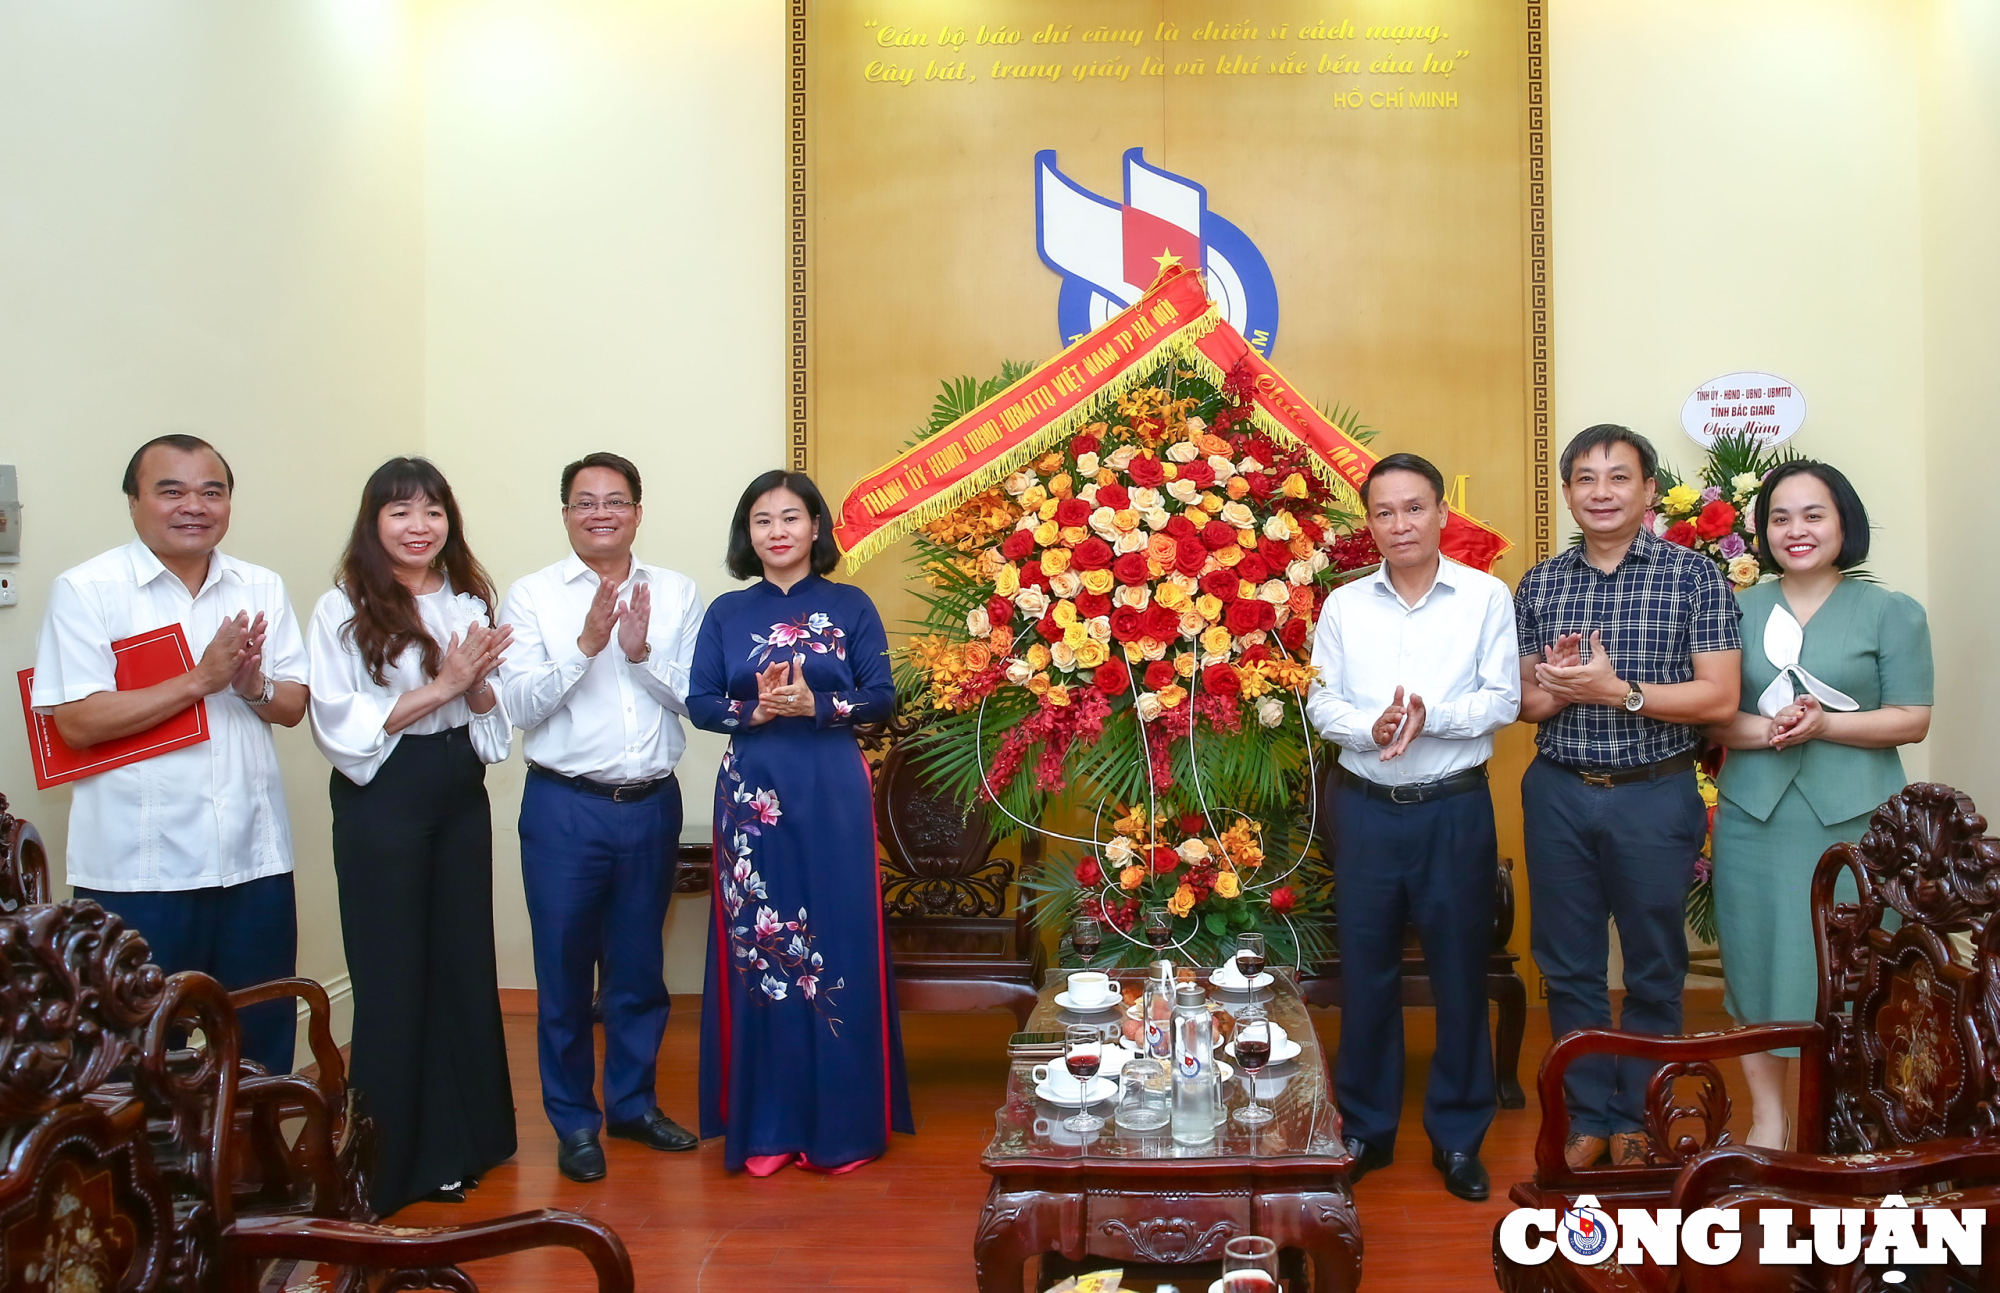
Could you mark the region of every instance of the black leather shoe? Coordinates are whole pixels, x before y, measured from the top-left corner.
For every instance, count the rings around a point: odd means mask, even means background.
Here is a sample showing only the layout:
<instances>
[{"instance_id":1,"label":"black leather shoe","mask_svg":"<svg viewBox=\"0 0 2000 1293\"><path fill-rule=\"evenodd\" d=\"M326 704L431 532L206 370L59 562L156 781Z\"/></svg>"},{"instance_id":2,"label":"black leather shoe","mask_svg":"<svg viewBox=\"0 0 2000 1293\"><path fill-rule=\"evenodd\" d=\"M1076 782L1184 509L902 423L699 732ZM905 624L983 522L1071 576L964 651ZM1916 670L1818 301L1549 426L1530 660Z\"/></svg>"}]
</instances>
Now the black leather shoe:
<instances>
[{"instance_id":1,"label":"black leather shoe","mask_svg":"<svg viewBox=\"0 0 2000 1293\"><path fill-rule=\"evenodd\" d=\"M695 1149L699 1142L698 1137L667 1118L656 1106L640 1118L608 1125L606 1131L612 1136L636 1141L656 1150L670 1152L680 1152Z\"/></svg>"},{"instance_id":2,"label":"black leather shoe","mask_svg":"<svg viewBox=\"0 0 2000 1293\"><path fill-rule=\"evenodd\" d=\"M463 1182L453 1182L444 1185L424 1196L421 1201L433 1203L463 1203L467 1200Z\"/></svg>"},{"instance_id":3,"label":"black leather shoe","mask_svg":"<svg viewBox=\"0 0 2000 1293\"><path fill-rule=\"evenodd\" d=\"M597 1132L584 1128L559 1140L557 1165L563 1175L574 1181L587 1183L603 1179L606 1174L605 1160Z\"/></svg>"},{"instance_id":4,"label":"black leather shoe","mask_svg":"<svg viewBox=\"0 0 2000 1293\"><path fill-rule=\"evenodd\" d=\"M1449 1152L1433 1147L1433 1165L1443 1174L1446 1190L1453 1195L1474 1202L1483 1202L1489 1197L1490 1187L1489 1175L1476 1153Z\"/></svg>"},{"instance_id":5,"label":"black leather shoe","mask_svg":"<svg viewBox=\"0 0 2000 1293\"><path fill-rule=\"evenodd\" d=\"M1346 1137L1343 1144L1353 1162L1350 1168L1350 1183L1356 1183L1369 1172L1389 1165L1393 1160L1392 1151L1372 1146L1357 1137Z\"/></svg>"}]
</instances>

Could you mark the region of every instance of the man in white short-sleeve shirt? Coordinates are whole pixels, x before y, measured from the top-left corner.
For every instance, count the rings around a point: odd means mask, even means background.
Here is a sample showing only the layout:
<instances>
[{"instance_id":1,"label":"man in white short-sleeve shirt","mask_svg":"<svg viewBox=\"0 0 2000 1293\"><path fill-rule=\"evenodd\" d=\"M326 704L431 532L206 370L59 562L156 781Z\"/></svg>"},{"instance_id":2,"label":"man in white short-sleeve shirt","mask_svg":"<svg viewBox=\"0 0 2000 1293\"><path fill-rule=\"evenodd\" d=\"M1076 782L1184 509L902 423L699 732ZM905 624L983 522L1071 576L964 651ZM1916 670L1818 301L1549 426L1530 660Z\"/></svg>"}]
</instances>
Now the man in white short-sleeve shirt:
<instances>
[{"instance_id":1,"label":"man in white short-sleeve shirt","mask_svg":"<svg viewBox=\"0 0 2000 1293\"><path fill-rule=\"evenodd\" d=\"M77 898L95 900L141 933L166 971L201 970L233 989L295 973L296 927L289 823L270 724L296 725L306 709L306 659L301 635L279 575L220 553L230 517L234 475L214 448L193 436L169 435L150 441L132 456L123 482L137 538L59 575L54 584L39 638L31 701L71 747L81 748L148 729L202 700L210 739L75 781L65 862ZM178 623L197 662L191 670L147 687L118 691L113 643ZM282 1000L243 1011L243 1053L273 1072L291 1070L294 1008Z\"/></svg>"}]
</instances>

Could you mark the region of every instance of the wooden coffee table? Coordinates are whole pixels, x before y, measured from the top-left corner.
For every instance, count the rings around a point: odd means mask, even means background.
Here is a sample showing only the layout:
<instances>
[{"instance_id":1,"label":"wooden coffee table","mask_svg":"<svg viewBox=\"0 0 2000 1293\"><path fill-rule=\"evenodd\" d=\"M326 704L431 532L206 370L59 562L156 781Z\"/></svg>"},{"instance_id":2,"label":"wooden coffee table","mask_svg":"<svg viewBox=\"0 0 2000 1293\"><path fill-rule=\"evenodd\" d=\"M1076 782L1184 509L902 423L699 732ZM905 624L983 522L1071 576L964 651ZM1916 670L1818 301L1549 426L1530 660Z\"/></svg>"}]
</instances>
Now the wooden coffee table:
<instances>
[{"instance_id":1,"label":"wooden coffee table","mask_svg":"<svg viewBox=\"0 0 2000 1293\"><path fill-rule=\"evenodd\" d=\"M1028 1061L1011 1064L1006 1096L981 1164L994 1178L974 1242L980 1293L1022 1293L1026 1261L1043 1253L1127 1263L1174 1264L1220 1261L1227 1240L1249 1233L1277 1241L1289 1278L1318 1293L1353 1290L1359 1283L1362 1243L1349 1181L1349 1166L1325 1063L1295 981L1287 970L1263 994L1209 992L1226 1009L1260 995L1269 1014L1303 1049L1294 1060L1265 1069L1258 1098L1278 1115L1258 1128L1226 1121L1211 1144L1197 1148L1177 1147L1167 1130L1136 1132L1117 1126L1114 1100L1092 1108L1107 1121L1103 1130L1082 1137L1059 1126L1074 1108L1036 1099ZM1050 972L1027 1029L1060 1032L1068 1022L1111 1022L1115 1015L1073 1015L1053 1003L1066 972ZM1225 1107L1232 1112L1247 1100L1240 1075L1225 1085ZM1137 971L1119 974L1127 986L1141 979Z\"/></svg>"}]
</instances>

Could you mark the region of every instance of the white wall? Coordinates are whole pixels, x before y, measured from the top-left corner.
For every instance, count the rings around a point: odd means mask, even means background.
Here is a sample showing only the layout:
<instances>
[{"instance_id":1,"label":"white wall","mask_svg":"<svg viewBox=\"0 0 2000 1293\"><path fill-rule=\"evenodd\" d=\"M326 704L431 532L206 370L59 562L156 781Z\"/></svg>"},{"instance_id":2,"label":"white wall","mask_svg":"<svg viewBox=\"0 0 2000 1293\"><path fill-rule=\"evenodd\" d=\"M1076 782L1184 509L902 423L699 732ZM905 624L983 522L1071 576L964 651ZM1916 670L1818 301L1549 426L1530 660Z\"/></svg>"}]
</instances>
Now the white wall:
<instances>
[{"instance_id":1,"label":"white wall","mask_svg":"<svg viewBox=\"0 0 2000 1293\"><path fill-rule=\"evenodd\" d=\"M426 445L458 489L480 554L503 582L567 554L558 508L560 466L599 448L632 457L647 485L639 554L692 575L708 598L738 586L720 566L729 517L741 488L758 472L783 464L785 25L782 5L703 5L625 0L449 0L430 11L426 45ZM496 813L496 907L503 985L534 986L515 830L523 768L518 758L489 777ZM707 904L701 897L677 899L670 918L669 987L699 992ZM720 738L695 732L681 770L689 840L706 840Z\"/></svg>"},{"instance_id":2,"label":"white wall","mask_svg":"<svg viewBox=\"0 0 2000 1293\"><path fill-rule=\"evenodd\" d=\"M213 441L233 463L239 485L227 550L280 571L301 614L323 588L355 506L347 487L389 451L422 443L421 221L415 51L409 26L392 6L340 0L218 0L170 7L123 0L79 0L57 4L0 3L0 460L18 466L25 514L20 606L0 610L0 650L11 697L0 709L0 785L62 857L70 794L35 792L11 672L30 665L48 585L59 571L132 536L118 480L132 448L162 431L190 431ZM337 921L312 917L334 909L325 766L303 729L277 734L298 848L301 969L338 989L345 977Z\"/></svg>"},{"instance_id":3,"label":"white wall","mask_svg":"<svg viewBox=\"0 0 2000 1293\"><path fill-rule=\"evenodd\" d=\"M1992 542L1993 482L2000 477L2000 436L1995 424L2000 397L2000 180L2000 8L1986 0L1937 0L1923 66L1923 203L1928 491L1911 520L1927 518L1931 561L1929 604L1938 666L1938 701L1932 739L1932 775L1966 792L2000 822L2000 688L1992 668L2000 653L2000 613Z\"/></svg>"}]
</instances>

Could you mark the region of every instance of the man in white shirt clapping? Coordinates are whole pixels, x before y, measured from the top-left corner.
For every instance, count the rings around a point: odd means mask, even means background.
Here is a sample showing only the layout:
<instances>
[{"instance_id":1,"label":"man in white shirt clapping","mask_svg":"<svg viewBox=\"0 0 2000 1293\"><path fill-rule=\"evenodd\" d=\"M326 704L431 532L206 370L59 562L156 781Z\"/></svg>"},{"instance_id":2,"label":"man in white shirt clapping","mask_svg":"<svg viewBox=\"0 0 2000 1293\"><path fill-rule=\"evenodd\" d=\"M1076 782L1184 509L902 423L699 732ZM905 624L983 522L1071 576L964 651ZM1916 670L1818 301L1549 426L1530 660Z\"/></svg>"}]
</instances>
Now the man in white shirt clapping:
<instances>
[{"instance_id":1,"label":"man in white shirt clapping","mask_svg":"<svg viewBox=\"0 0 2000 1293\"><path fill-rule=\"evenodd\" d=\"M217 451L196 436L168 434L143 444L128 463L123 485L137 538L57 576L38 642L31 703L50 717L65 743L77 749L147 730L203 701L210 739L79 779L74 786L65 863L76 898L95 900L141 934L166 972L204 971L232 990L294 974L297 930L289 822L270 724L296 725L307 707L306 653L280 576L219 552L231 515L234 475ZM118 690L114 642L178 623L196 660L192 670L145 687ZM286 998L241 1013L243 1055L280 1074L292 1068L295 1015Z\"/></svg>"},{"instance_id":2,"label":"man in white shirt clapping","mask_svg":"<svg viewBox=\"0 0 2000 1293\"><path fill-rule=\"evenodd\" d=\"M691 1150L698 1140L657 1108L654 1066L671 1006L663 975L663 926L675 879L683 800L673 771L686 746L682 718L702 604L691 578L635 559L631 550L642 515L640 476L634 464L615 454L595 453L567 466L560 482L572 556L516 582L505 600L501 621L513 627L513 644L500 669L504 704L524 736L529 769L519 826L538 990L538 1054L545 1110L559 1138L558 1166L571 1180L593 1181L606 1175L599 1130L667 1151ZM602 1114L593 1092L592 987L600 968L605 1047Z\"/></svg>"},{"instance_id":3,"label":"man in white shirt clapping","mask_svg":"<svg viewBox=\"0 0 2000 1293\"><path fill-rule=\"evenodd\" d=\"M1342 586L1327 598L1315 634L1312 661L1320 672L1305 706L1315 729L1342 750L1326 808L1333 835L1344 1000L1335 1087L1355 1179L1391 1161L1402 1102L1404 1054L1399 979L1406 922L1418 930L1437 1004L1436 1044L1426 1090L1424 1124L1448 1191L1476 1202L1488 1196L1490 1182L1477 1152L1497 1106L1484 983L1493 917L1497 840L1486 771L1494 732L1517 719L1520 691L1512 597L1502 581L1443 557L1439 548L1447 518L1441 473L1420 456L1399 453L1380 460L1361 487L1367 525L1384 559L1377 573Z\"/></svg>"}]
</instances>

